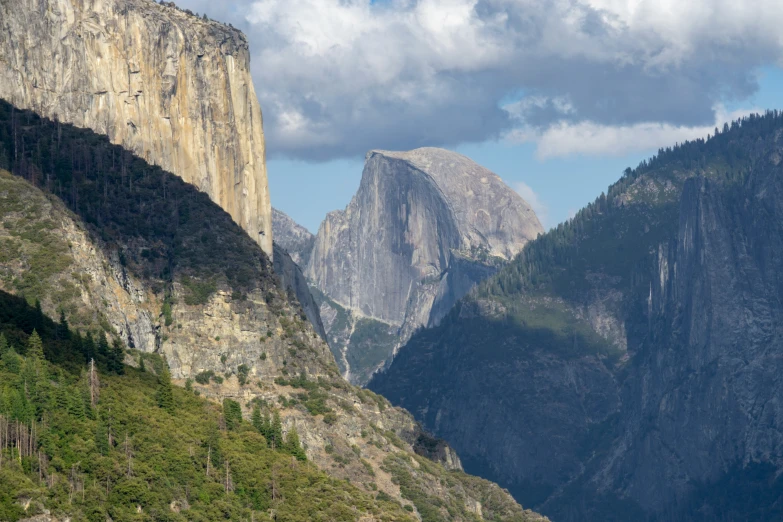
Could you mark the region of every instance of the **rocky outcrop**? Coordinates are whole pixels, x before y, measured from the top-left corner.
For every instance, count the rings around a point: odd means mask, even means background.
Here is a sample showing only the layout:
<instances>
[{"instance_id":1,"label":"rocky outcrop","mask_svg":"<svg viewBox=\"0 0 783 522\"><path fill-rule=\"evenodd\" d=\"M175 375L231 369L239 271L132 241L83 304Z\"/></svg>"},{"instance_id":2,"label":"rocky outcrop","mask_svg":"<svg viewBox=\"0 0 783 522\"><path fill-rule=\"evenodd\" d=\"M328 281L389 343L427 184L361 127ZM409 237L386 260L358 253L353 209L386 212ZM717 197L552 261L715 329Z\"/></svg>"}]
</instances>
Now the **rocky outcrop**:
<instances>
[{"instance_id":1,"label":"rocky outcrop","mask_svg":"<svg viewBox=\"0 0 783 522\"><path fill-rule=\"evenodd\" d=\"M41 115L107 135L112 142L173 173L207 193L272 257L272 220L265 162L265 148L261 113L250 74L248 45L244 35L234 29L149 0L16 0L0 3L0 97L20 108L31 109Z\"/></svg>"},{"instance_id":2,"label":"rocky outcrop","mask_svg":"<svg viewBox=\"0 0 783 522\"><path fill-rule=\"evenodd\" d=\"M303 269L307 267L315 240L315 236L302 226L297 223L286 214L274 208L273 207L272 212L273 232L276 244L287 252L293 261Z\"/></svg>"},{"instance_id":3,"label":"rocky outcrop","mask_svg":"<svg viewBox=\"0 0 783 522\"><path fill-rule=\"evenodd\" d=\"M0 206L3 218L0 228L0 289L13 293L20 293L32 300L39 300L47 313L55 317L61 309L67 316L71 325L79 329L98 331L108 329L122 337L129 346L148 352L156 351L158 344L158 313L160 305L153 294L124 269L117 254L104 255L103 251L95 245L85 227L57 199L48 199L39 191L21 179L0 169ZM103 306L98 309L92 305L99 300Z\"/></svg>"},{"instance_id":4,"label":"rocky outcrop","mask_svg":"<svg viewBox=\"0 0 783 522\"><path fill-rule=\"evenodd\" d=\"M372 151L368 154L359 190L345 210L329 213L319 229L306 274L313 284L334 302L358 317L372 319L396 327L403 341L418 327L436 324L454 302L476 283L518 252L526 242L544 231L530 206L496 175L461 155L440 149L425 148L407 152ZM388 353L374 363L376 367L389 357Z\"/></svg>"},{"instance_id":5,"label":"rocky outcrop","mask_svg":"<svg viewBox=\"0 0 783 522\"><path fill-rule=\"evenodd\" d=\"M779 395L781 360L783 225L783 118L778 112L737 122L709 140L699 140L666 151L627 175L594 203L526 249L516 260L457 304L438 327L418 332L399 352L390 368L367 386L412 411L428 430L448 440L458 451L467 470L495 480L512 491L517 499L561 521L768 520L779 519L783 444Z\"/></svg>"}]
</instances>

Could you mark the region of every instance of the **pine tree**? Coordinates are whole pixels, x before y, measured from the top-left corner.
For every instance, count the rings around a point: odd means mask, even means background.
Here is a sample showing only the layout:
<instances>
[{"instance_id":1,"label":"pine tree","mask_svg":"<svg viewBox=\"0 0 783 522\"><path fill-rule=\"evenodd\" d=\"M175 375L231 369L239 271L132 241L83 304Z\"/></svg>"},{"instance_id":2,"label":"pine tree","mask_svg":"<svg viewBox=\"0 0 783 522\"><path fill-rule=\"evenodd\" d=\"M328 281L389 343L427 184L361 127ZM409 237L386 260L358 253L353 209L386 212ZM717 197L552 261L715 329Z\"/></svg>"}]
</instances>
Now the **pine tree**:
<instances>
[{"instance_id":1,"label":"pine tree","mask_svg":"<svg viewBox=\"0 0 783 522\"><path fill-rule=\"evenodd\" d=\"M261 414L260 409L257 405L252 412L251 419L251 423L254 428L258 431L263 434L263 420Z\"/></svg>"},{"instance_id":2,"label":"pine tree","mask_svg":"<svg viewBox=\"0 0 783 522\"><path fill-rule=\"evenodd\" d=\"M35 304L35 310L33 316L33 324L35 330L43 326L43 322L44 316L41 305L40 300L36 299Z\"/></svg>"},{"instance_id":3,"label":"pine tree","mask_svg":"<svg viewBox=\"0 0 783 522\"><path fill-rule=\"evenodd\" d=\"M86 336L81 343L82 347L82 352L84 356L86 361L90 361L96 357L96 349L94 340L90 331Z\"/></svg>"},{"instance_id":4,"label":"pine tree","mask_svg":"<svg viewBox=\"0 0 783 522\"><path fill-rule=\"evenodd\" d=\"M34 358L39 361L43 361L44 357L43 344L41 339L36 330L34 329L31 335L28 340L27 356Z\"/></svg>"},{"instance_id":5,"label":"pine tree","mask_svg":"<svg viewBox=\"0 0 783 522\"><path fill-rule=\"evenodd\" d=\"M242 411L239 403L227 398L223 402L223 412L226 423L227 430L235 430L241 425L242 419Z\"/></svg>"},{"instance_id":6,"label":"pine tree","mask_svg":"<svg viewBox=\"0 0 783 522\"><path fill-rule=\"evenodd\" d=\"M69 394L68 401L68 412L73 416L79 419L84 419L86 415L85 414L85 406L83 398L79 392Z\"/></svg>"},{"instance_id":7,"label":"pine tree","mask_svg":"<svg viewBox=\"0 0 783 522\"><path fill-rule=\"evenodd\" d=\"M66 384L62 376L62 372L60 370L60 377L58 386L57 390L55 394L55 403L59 411L68 411L69 405L69 400L68 389Z\"/></svg>"},{"instance_id":8,"label":"pine tree","mask_svg":"<svg viewBox=\"0 0 783 522\"><path fill-rule=\"evenodd\" d=\"M285 446L285 450L290 454L294 456L297 460L302 461L306 461L307 459L306 454L303 449L301 445L298 433L295 427L292 427L288 433L286 439Z\"/></svg>"},{"instance_id":9,"label":"pine tree","mask_svg":"<svg viewBox=\"0 0 783 522\"><path fill-rule=\"evenodd\" d=\"M167 368L164 368L161 373L158 379L157 401L159 406L170 414L174 414L174 401L173 392L170 373Z\"/></svg>"},{"instance_id":10,"label":"pine tree","mask_svg":"<svg viewBox=\"0 0 783 522\"><path fill-rule=\"evenodd\" d=\"M109 344L104 333L101 333L98 340L97 350L97 354L96 359L102 367L106 368L110 372L112 372L110 359L110 349Z\"/></svg>"},{"instance_id":11,"label":"pine tree","mask_svg":"<svg viewBox=\"0 0 783 522\"><path fill-rule=\"evenodd\" d=\"M3 333L0 333L0 356L1 356L10 350L10 346L7 340L7 339Z\"/></svg>"},{"instance_id":12,"label":"pine tree","mask_svg":"<svg viewBox=\"0 0 783 522\"><path fill-rule=\"evenodd\" d=\"M69 344L70 352L75 356L78 354L84 356L84 352L83 339L80 333L77 331L71 335ZM85 357L83 362L89 362L90 359Z\"/></svg>"},{"instance_id":13,"label":"pine tree","mask_svg":"<svg viewBox=\"0 0 783 522\"><path fill-rule=\"evenodd\" d=\"M64 310L61 309L59 322L56 329L56 340L67 340L70 335L70 331L68 323L65 316Z\"/></svg>"},{"instance_id":14,"label":"pine tree","mask_svg":"<svg viewBox=\"0 0 783 522\"><path fill-rule=\"evenodd\" d=\"M124 375L124 348L121 341L117 338L115 338L112 343L107 363L107 369L112 373L119 375Z\"/></svg>"},{"instance_id":15,"label":"pine tree","mask_svg":"<svg viewBox=\"0 0 783 522\"><path fill-rule=\"evenodd\" d=\"M281 449L283 448L284 442L282 431L282 425L279 413L278 411L275 411L273 415L271 426L269 430L269 435L268 442L272 448Z\"/></svg>"}]
</instances>

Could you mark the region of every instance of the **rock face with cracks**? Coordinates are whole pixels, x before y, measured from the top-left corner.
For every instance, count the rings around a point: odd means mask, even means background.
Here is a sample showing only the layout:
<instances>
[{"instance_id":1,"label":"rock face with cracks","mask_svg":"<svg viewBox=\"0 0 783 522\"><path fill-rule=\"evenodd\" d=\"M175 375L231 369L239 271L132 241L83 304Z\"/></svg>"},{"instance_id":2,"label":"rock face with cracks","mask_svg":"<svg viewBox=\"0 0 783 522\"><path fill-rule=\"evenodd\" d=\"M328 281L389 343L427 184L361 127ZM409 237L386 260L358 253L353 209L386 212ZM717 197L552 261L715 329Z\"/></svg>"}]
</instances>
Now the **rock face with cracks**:
<instances>
[{"instance_id":1,"label":"rock face with cracks","mask_svg":"<svg viewBox=\"0 0 783 522\"><path fill-rule=\"evenodd\" d=\"M348 319L335 321L336 328L327 327L338 361L344 361L342 370L353 382L362 383L391 356L396 346L405 341L417 327L436 325L454 303L475 284L493 273L544 230L530 206L495 174L459 154L436 148L424 148L406 152L372 151L368 153L359 190L345 210L331 212L320 226L305 274L323 295L321 311L324 317L349 313ZM374 345L386 345L387 349L368 358L366 348L360 346L367 336L352 340L362 320L375 322ZM394 344L385 341L390 334L398 339Z\"/></svg>"},{"instance_id":2,"label":"rock face with cracks","mask_svg":"<svg viewBox=\"0 0 783 522\"><path fill-rule=\"evenodd\" d=\"M272 254L272 217L267 178L262 116L251 78L247 39L237 30L149 0L14 0L0 3L0 97L20 108L30 109L43 116L94 131L199 188L226 211L271 258Z\"/></svg>"}]
</instances>

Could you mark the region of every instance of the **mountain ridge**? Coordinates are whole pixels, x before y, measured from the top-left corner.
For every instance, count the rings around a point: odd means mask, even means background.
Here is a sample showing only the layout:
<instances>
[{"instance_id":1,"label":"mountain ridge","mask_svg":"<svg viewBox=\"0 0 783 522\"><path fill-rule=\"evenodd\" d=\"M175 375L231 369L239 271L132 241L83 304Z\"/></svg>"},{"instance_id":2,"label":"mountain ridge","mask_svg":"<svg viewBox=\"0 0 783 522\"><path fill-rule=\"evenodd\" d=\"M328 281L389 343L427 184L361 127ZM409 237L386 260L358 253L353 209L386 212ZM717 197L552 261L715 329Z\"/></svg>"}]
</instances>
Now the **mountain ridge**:
<instances>
[{"instance_id":1,"label":"mountain ridge","mask_svg":"<svg viewBox=\"0 0 783 522\"><path fill-rule=\"evenodd\" d=\"M721 449L704 457L711 433L723 433L723 426L758 416L745 400L768 404L775 380L762 372L766 388L747 385L754 367L776 367L766 357L778 352L777 338L767 327L721 330L717 325L777 316L777 300L758 290L766 285L738 286L733 293L721 288L739 281L758 280L757 272L774 268L780 231L777 225L782 126L780 113L774 111L733 122L715 135L664 150L624 176L574 218L532 242L509 264L464 297L437 327L419 332L400 350L387 372L375 376L368 387L407 408L429 429L453 443L469 470L504 484L520 500L559 520L708 520L757 514L756 520L774 520L776 490L768 491L750 475L750 463L760 463L759 477L780 466L772 452L755 450L759 439L776 445L776 433L753 422L744 435L718 437ZM725 398L733 414L710 414L695 397L722 413L725 404L705 394L708 389L744 397L742 405ZM721 492L730 485L751 490L760 502L723 499ZM712 213L697 211L701 201L710 202ZM697 290L707 282L715 286L712 294ZM737 367L731 361L745 358L750 367ZM773 277L767 276L766 288L779 288ZM726 259L726 277L716 277ZM680 281L676 292L670 281Z\"/></svg>"}]
</instances>

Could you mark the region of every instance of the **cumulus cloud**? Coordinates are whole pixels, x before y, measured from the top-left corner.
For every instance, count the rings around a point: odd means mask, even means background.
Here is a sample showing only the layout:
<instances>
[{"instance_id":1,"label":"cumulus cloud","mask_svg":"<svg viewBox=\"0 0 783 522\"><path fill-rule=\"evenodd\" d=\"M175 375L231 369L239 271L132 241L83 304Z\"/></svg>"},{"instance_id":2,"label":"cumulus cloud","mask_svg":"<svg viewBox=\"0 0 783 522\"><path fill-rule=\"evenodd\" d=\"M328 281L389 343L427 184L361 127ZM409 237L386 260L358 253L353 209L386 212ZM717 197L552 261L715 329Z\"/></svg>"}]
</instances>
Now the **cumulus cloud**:
<instances>
[{"instance_id":1,"label":"cumulus cloud","mask_svg":"<svg viewBox=\"0 0 783 522\"><path fill-rule=\"evenodd\" d=\"M715 112L716 116L713 124L700 126L679 126L666 123L646 122L629 125L606 125L590 121L574 122L560 121L552 124L544 129L520 128L511 131L504 137L511 142L533 142L537 144L537 155L539 159L577 155L610 156L621 156L634 152L649 151L713 134L715 128L722 128L724 123L740 118L754 112L763 112L762 109L739 110L728 113L719 105Z\"/></svg>"},{"instance_id":2,"label":"cumulus cloud","mask_svg":"<svg viewBox=\"0 0 783 522\"><path fill-rule=\"evenodd\" d=\"M413 0L241 0L227 1L180 0L181 5L233 23L249 33L255 82L264 113L270 153L315 160L359 155L372 148L403 149L424 145L449 145L490 139L522 130L541 136L541 151L548 151L547 136L605 136L609 129L634 129L645 136L706 127L716 119L716 105L723 100L742 100L757 90L755 71L762 65L780 64L783 53L783 10L778 0L739 1L733 0ZM604 141L593 137L589 141L597 146Z\"/></svg>"},{"instance_id":3,"label":"cumulus cloud","mask_svg":"<svg viewBox=\"0 0 783 522\"><path fill-rule=\"evenodd\" d=\"M547 229L551 226L549 222L549 208L540 198L536 192L527 184L524 182L520 181L513 184L513 188L530 206L536 214L544 229Z\"/></svg>"}]
</instances>

